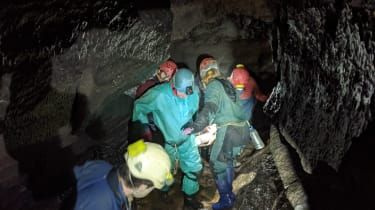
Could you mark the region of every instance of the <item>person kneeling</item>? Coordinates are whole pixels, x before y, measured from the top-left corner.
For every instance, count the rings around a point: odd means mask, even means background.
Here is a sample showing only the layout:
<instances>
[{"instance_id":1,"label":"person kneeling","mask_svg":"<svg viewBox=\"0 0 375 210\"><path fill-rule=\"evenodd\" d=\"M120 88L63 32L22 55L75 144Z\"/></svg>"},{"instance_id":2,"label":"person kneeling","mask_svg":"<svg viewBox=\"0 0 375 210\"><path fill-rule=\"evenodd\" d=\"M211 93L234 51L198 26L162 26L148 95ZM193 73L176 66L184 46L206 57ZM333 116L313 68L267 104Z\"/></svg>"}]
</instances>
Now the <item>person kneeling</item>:
<instances>
[{"instance_id":1,"label":"person kneeling","mask_svg":"<svg viewBox=\"0 0 375 210\"><path fill-rule=\"evenodd\" d=\"M99 160L87 161L84 165L75 167L74 171L77 181L77 197L75 207L76 210L110 210L131 209L131 203L134 198L141 198L145 197L154 189L160 189L173 183L173 177L170 171L171 163L168 155L160 145L154 143L146 142L140 140L128 146L128 149L124 156L126 163L118 167L114 167L106 161Z\"/></svg>"}]
</instances>

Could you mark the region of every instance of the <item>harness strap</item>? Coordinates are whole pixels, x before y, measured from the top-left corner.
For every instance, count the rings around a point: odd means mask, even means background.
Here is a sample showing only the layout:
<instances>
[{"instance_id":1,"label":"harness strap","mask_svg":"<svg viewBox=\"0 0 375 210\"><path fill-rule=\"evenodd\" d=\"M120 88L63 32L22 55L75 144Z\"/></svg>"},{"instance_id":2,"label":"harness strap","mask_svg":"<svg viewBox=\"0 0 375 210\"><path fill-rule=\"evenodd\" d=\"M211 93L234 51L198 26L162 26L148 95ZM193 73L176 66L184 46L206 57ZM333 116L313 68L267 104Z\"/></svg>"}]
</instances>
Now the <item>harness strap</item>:
<instances>
[{"instance_id":1,"label":"harness strap","mask_svg":"<svg viewBox=\"0 0 375 210\"><path fill-rule=\"evenodd\" d=\"M222 124L218 126L217 127L217 128L221 128L227 126L236 126L240 127L241 126L245 126L247 123L250 127L250 125L248 121L244 121L240 122L230 122Z\"/></svg>"}]
</instances>

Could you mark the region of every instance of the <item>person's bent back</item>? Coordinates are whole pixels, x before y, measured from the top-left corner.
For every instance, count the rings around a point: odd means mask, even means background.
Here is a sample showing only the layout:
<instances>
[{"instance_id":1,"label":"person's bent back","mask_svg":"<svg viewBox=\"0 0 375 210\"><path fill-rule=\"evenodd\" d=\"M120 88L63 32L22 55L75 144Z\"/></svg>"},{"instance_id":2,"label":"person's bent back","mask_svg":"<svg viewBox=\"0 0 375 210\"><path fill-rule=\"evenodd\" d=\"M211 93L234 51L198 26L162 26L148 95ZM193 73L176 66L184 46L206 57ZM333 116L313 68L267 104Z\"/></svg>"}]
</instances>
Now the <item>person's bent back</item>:
<instances>
[{"instance_id":1,"label":"person's bent back","mask_svg":"<svg viewBox=\"0 0 375 210\"><path fill-rule=\"evenodd\" d=\"M105 210L130 209L133 198L141 198L146 196L155 188L160 189L173 183L173 177L170 172L171 164L170 160L166 152L161 146L154 143L145 143L141 140L129 145L125 158L126 163L118 167L114 167L110 164L102 160L88 161L83 165L75 167L74 171L77 181L77 197L75 207L76 210Z\"/></svg>"}]
</instances>

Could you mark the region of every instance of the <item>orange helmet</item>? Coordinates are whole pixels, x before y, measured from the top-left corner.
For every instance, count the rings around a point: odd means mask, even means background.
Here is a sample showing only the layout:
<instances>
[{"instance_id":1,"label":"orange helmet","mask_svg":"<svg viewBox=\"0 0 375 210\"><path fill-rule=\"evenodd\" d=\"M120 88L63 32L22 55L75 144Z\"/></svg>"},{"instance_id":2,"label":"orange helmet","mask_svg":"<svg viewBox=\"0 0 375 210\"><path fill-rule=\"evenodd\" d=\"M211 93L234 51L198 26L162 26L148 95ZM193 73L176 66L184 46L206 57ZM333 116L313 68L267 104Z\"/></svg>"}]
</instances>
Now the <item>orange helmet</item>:
<instances>
[{"instance_id":1,"label":"orange helmet","mask_svg":"<svg viewBox=\"0 0 375 210\"><path fill-rule=\"evenodd\" d=\"M176 71L177 70L177 66L176 63L170 60L168 60L160 65L157 73L157 77L158 77L160 81L170 81L172 77Z\"/></svg>"}]
</instances>

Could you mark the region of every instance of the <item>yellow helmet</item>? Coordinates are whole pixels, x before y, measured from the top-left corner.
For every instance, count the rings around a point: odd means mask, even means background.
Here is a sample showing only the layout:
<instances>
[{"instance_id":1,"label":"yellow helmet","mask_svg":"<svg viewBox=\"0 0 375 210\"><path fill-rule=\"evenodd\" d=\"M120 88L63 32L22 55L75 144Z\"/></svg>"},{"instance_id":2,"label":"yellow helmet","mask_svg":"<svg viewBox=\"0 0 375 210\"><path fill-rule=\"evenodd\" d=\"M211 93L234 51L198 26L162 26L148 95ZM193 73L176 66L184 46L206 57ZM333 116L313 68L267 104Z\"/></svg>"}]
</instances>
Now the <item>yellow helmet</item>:
<instances>
[{"instance_id":1,"label":"yellow helmet","mask_svg":"<svg viewBox=\"0 0 375 210\"><path fill-rule=\"evenodd\" d=\"M171 171L171 162L169 157L165 150L159 144L149 142L145 142L141 139L134 143L129 145L126 153L125 154L125 159L131 174L136 178L149 180L153 183L154 187L158 189L162 189L166 185L171 185L173 182L173 176L170 171Z\"/></svg>"}]
</instances>

